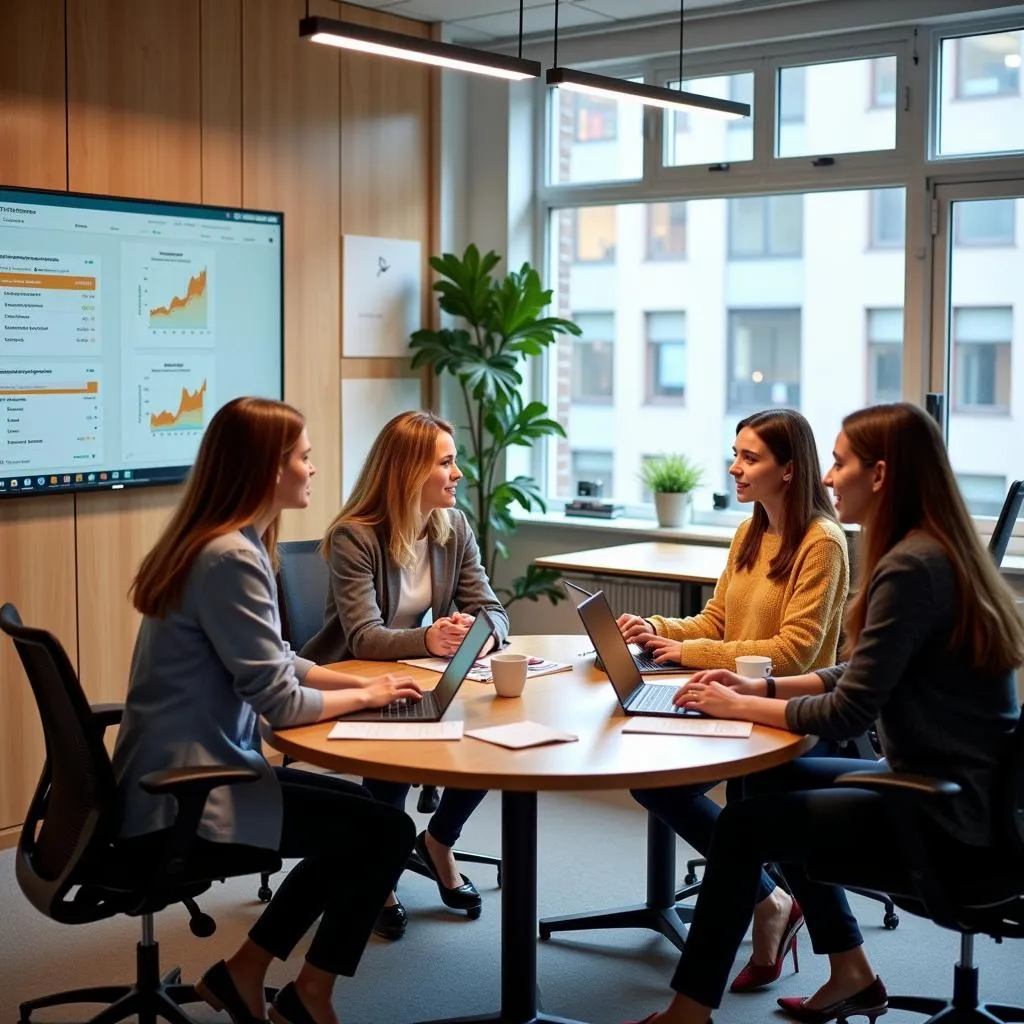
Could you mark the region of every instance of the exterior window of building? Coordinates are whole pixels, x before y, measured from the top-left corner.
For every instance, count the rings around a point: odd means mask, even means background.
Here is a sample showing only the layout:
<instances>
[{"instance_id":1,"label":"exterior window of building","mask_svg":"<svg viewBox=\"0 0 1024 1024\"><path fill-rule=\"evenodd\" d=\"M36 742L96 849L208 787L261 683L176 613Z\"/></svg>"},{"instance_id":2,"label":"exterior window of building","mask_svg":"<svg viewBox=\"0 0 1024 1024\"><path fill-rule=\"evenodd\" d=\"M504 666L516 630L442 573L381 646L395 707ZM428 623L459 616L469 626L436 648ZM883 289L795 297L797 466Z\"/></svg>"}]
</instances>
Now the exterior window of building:
<instances>
[{"instance_id":1,"label":"exterior window of building","mask_svg":"<svg viewBox=\"0 0 1024 1024\"><path fill-rule=\"evenodd\" d=\"M781 124L803 123L805 119L805 105L807 69L804 65L780 69L778 80L778 117Z\"/></svg>"},{"instance_id":2,"label":"exterior window of building","mask_svg":"<svg viewBox=\"0 0 1024 1024\"><path fill-rule=\"evenodd\" d=\"M685 202L650 204L647 209L648 217L647 257L651 260L681 260L686 257L687 247L687 206Z\"/></svg>"},{"instance_id":3,"label":"exterior window of building","mask_svg":"<svg viewBox=\"0 0 1024 1024\"><path fill-rule=\"evenodd\" d=\"M803 195L781 195L734 198L729 200L729 259L784 258L800 257L803 249Z\"/></svg>"},{"instance_id":4,"label":"exterior window of building","mask_svg":"<svg viewBox=\"0 0 1024 1024\"><path fill-rule=\"evenodd\" d=\"M730 310L728 316L729 350L729 367L727 404L730 412L748 412L772 406L800 407L801 310L797 309L783 310Z\"/></svg>"},{"instance_id":5,"label":"exterior window of building","mask_svg":"<svg viewBox=\"0 0 1024 1024\"><path fill-rule=\"evenodd\" d=\"M868 309L867 314L868 352L868 383L867 398L868 404L875 404L899 401L902 397L902 365L903 309Z\"/></svg>"},{"instance_id":6,"label":"exterior window of building","mask_svg":"<svg viewBox=\"0 0 1024 1024\"><path fill-rule=\"evenodd\" d=\"M956 96L961 99L998 96L1018 96L1020 91L1021 55L1020 33L1009 32L965 37L957 39L956 63L957 67L956 86Z\"/></svg>"},{"instance_id":7,"label":"exterior window of building","mask_svg":"<svg viewBox=\"0 0 1024 1024\"><path fill-rule=\"evenodd\" d=\"M618 102L584 94L573 94L575 106L575 141L581 143L591 142L614 141L617 136Z\"/></svg>"},{"instance_id":8,"label":"exterior window of building","mask_svg":"<svg viewBox=\"0 0 1024 1024\"><path fill-rule=\"evenodd\" d=\"M717 75L699 79L675 80L666 83L667 87L719 98L734 99L751 103L751 118L725 121L717 117L679 111L667 111L665 117L663 164L667 167L710 165L724 162L732 164L753 160L753 84L754 76L752 72L740 72L733 74Z\"/></svg>"},{"instance_id":9,"label":"exterior window of building","mask_svg":"<svg viewBox=\"0 0 1024 1024\"><path fill-rule=\"evenodd\" d=\"M897 59L894 55L889 57L876 58L871 61L870 90L870 107L876 109L887 109L895 107L897 88Z\"/></svg>"},{"instance_id":10,"label":"exterior window of building","mask_svg":"<svg viewBox=\"0 0 1024 1024\"><path fill-rule=\"evenodd\" d=\"M614 263L616 253L616 208L612 206L578 208L574 213L575 224L574 237L574 255L576 263Z\"/></svg>"},{"instance_id":11,"label":"exterior window of building","mask_svg":"<svg viewBox=\"0 0 1024 1024\"><path fill-rule=\"evenodd\" d=\"M1008 413L1010 404L1010 365L1013 307L971 307L954 309L953 314L953 380L954 412Z\"/></svg>"},{"instance_id":12,"label":"exterior window of building","mask_svg":"<svg viewBox=\"0 0 1024 1024\"><path fill-rule=\"evenodd\" d=\"M580 481L596 482L601 484L601 495L607 498L614 496L613 459L613 452L605 450L594 450L574 449L572 453L572 495L578 494L578 485Z\"/></svg>"},{"instance_id":13,"label":"exterior window of building","mask_svg":"<svg viewBox=\"0 0 1024 1024\"><path fill-rule=\"evenodd\" d=\"M578 313L573 318L583 333L573 341L572 367L572 399L574 403L597 405L611 405L614 398L614 314L606 313Z\"/></svg>"},{"instance_id":14,"label":"exterior window of building","mask_svg":"<svg viewBox=\"0 0 1024 1024\"><path fill-rule=\"evenodd\" d=\"M648 383L647 398L649 403L665 403L680 404L685 400L687 372L686 335L686 313L681 312L650 312L646 314L647 356Z\"/></svg>"},{"instance_id":15,"label":"exterior window of building","mask_svg":"<svg viewBox=\"0 0 1024 1024\"><path fill-rule=\"evenodd\" d=\"M876 249L889 248L903 248L905 244L906 220L906 192L904 188L876 189L869 192L870 248Z\"/></svg>"},{"instance_id":16,"label":"exterior window of building","mask_svg":"<svg viewBox=\"0 0 1024 1024\"><path fill-rule=\"evenodd\" d=\"M963 246L1014 246L1015 236L1016 201L1011 199L959 201L953 205L955 245Z\"/></svg>"},{"instance_id":17,"label":"exterior window of building","mask_svg":"<svg viewBox=\"0 0 1024 1024\"><path fill-rule=\"evenodd\" d=\"M958 473L956 479L971 515L998 516L1005 500L1007 489L1005 476Z\"/></svg>"}]
</instances>

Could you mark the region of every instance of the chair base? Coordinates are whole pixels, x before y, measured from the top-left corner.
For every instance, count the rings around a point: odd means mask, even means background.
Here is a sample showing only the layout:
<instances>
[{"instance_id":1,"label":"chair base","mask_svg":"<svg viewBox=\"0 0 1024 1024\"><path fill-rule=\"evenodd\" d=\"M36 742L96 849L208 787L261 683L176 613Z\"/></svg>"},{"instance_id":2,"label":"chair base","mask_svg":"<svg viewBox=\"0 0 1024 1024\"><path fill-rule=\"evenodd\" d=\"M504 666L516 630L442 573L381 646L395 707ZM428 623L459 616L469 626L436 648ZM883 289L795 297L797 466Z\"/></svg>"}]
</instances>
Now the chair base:
<instances>
[{"instance_id":1,"label":"chair base","mask_svg":"<svg viewBox=\"0 0 1024 1024\"><path fill-rule=\"evenodd\" d=\"M981 1004L973 1006L957 1006L950 1000L922 997L889 996L888 1001L889 1010L901 1010L928 1015L929 1019L925 1024L1010 1024L1010 1022L1024 1022L1024 1007L1010 1006L998 1004Z\"/></svg>"}]
</instances>

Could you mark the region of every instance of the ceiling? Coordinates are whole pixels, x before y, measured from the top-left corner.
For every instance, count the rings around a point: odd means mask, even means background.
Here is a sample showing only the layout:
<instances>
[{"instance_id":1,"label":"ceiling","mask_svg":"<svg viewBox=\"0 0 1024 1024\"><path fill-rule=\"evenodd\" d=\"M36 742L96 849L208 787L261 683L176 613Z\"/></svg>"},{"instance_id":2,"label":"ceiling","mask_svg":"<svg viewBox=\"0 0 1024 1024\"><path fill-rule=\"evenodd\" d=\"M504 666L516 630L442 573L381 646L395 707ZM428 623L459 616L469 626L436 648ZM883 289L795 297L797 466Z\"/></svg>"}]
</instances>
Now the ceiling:
<instances>
[{"instance_id":1,"label":"ceiling","mask_svg":"<svg viewBox=\"0 0 1024 1024\"><path fill-rule=\"evenodd\" d=\"M472 44L481 44L517 36L519 31L519 0L355 0L357 5L419 20L447 23L452 41ZM559 29L620 27L625 23L645 22L651 19L679 17L680 0L560 0L558 5ZM554 27L554 0L525 0L523 30L526 35L550 33ZM738 10L823 1L819 0L685 0L686 13L713 8Z\"/></svg>"}]
</instances>

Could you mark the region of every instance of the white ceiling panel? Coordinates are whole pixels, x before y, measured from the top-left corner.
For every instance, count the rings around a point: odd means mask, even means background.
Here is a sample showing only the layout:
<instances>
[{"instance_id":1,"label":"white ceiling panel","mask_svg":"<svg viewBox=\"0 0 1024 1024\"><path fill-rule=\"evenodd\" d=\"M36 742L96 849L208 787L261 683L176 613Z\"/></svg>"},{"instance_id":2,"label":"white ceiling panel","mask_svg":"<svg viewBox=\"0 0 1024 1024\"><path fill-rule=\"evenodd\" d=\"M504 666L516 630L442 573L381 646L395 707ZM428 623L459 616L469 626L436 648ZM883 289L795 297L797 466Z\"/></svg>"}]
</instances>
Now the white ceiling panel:
<instances>
[{"instance_id":1,"label":"white ceiling panel","mask_svg":"<svg viewBox=\"0 0 1024 1024\"><path fill-rule=\"evenodd\" d=\"M629 0L628 4L620 0L579 0L578 7L620 20L624 18L642 18L657 15L673 14L678 15L680 7L679 0ZM686 8L695 6L693 0L687 0Z\"/></svg>"},{"instance_id":2,"label":"white ceiling panel","mask_svg":"<svg viewBox=\"0 0 1024 1024\"><path fill-rule=\"evenodd\" d=\"M475 17L456 21L450 25L453 39L458 40L460 30L465 28L484 33L496 38L509 38L517 35L519 30L519 10L486 17ZM616 24L615 19L579 8L571 4L559 4L559 29L599 25L612 26ZM523 34L549 33L554 29L554 6L549 4L541 7L530 8L525 11L523 22Z\"/></svg>"},{"instance_id":3,"label":"white ceiling panel","mask_svg":"<svg viewBox=\"0 0 1024 1024\"><path fill-rule=\"evenodd\" d=\"M517 17L519 8L518 0L399 0L387 8L388 13L424 20L449 22L470 18L515 12ZM551 0L525 0L525 8L544 6L551 6ZM443 10L444 17L438 14Z\"/></svg>"}]
</instances>

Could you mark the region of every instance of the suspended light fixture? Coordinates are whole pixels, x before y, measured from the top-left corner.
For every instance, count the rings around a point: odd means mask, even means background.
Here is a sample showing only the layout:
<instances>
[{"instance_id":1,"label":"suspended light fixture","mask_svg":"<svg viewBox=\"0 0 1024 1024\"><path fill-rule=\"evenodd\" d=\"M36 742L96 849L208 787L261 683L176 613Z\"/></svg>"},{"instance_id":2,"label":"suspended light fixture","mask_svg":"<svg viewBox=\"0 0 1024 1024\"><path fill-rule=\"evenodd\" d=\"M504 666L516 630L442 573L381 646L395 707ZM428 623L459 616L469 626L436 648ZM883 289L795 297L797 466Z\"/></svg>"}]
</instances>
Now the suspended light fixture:
<instances>
[{"instance_id":1,"label":"suspended light fixture","mask_svg":"<svg viewBox=\"0 0 1024 1024\"><path fill-rule=\"evenodd\" d=\"M516 81L541 77L541 63L522 58L523 10L525 0L520 0L519 57L513 57L450 43L445 43L335 19L309 15L307 0L306 16L300 20L299 33L301 38L345 49Z\"/></svg>"},{"instance_id":2,"label":"suspended light fixture","mask_svg":"<svg viewBox=\"0 0 1024 1024\"><path fill-rule=\"evenodd\" d=\"M644 104L672 110L691 111L695 110L718 115L730 119L737 119L750 116L750 104L683 91L683 0L680 1L679 80L679 89L653 86L558 66L558 0L555 0L554 55L554 66L547 71L546 80L548 86L620 100L635 100Z\"/></svg>"}]
</instances>

